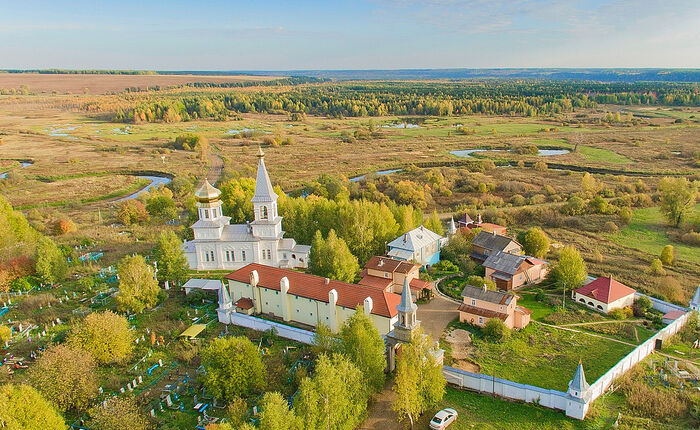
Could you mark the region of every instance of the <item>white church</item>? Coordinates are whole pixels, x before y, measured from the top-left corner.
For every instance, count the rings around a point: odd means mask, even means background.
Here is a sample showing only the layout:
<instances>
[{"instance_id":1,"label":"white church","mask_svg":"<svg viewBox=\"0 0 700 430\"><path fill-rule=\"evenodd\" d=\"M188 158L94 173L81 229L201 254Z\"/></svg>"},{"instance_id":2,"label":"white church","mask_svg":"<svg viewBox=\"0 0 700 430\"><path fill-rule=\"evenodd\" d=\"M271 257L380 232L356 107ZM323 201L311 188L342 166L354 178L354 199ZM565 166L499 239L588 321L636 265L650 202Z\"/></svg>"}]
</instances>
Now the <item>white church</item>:
<instances>
[{"instance_id":1,"label":"white church","mask_svg":"<svg viewBox=\"0 0 700 430\"><path fill-rule=\"evenodd\" d=\"M235 270L251 263L255 263L282 268L308 268L310 246L296 244L295 239L283 237L282 218L278 215L277 204L278 195L274 191L264 163L264 154L261 148L258 153L258 166L255 191L252 201L254 208L254 221L243 224L230 225L230 217L224 216L222 212L221 192L205 180L204 184L195 194L197 202L199 220L191 226L194 233L194 239L183 244L191 270Z\"/></svg>"}]
</instances>

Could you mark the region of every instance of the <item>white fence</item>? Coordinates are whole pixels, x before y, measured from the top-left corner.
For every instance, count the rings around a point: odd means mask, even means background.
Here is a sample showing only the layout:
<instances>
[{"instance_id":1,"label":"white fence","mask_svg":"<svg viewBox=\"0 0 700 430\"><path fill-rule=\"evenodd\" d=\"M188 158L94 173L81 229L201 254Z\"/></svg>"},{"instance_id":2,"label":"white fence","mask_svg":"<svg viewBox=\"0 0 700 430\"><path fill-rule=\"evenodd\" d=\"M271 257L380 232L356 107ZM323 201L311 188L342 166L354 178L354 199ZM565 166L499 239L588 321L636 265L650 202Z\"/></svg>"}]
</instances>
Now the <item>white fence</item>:
<instances>
[{"instance_id":1,"label":"white fence","mask_svg":"<svg viewBox=\"0 0 700 430\"><path fill-rule=\"evenodd\" d=\"M615 379L621 376L638 363L649 355L654 352L656 339L666 340L675 334L684 326L691 314L688 312L664 328L632 351L591 385L590 389L591 397L591 402L605 392ZM670 304L666 303L667 305L674 306Z\"/></svg>"},{"instance_id":2,"label":"white fence","mask_svg":"<svg viewBox=\"0 0 700 430\"><path fill-rule=\"evenodd\" d=\"M312 344L314 332L259 318L231 311L228 314L228 321L220 321L224 323L229 323L240 326L245 327L259 331L267 331L274 328L279 336L285 338L308 344Z\"/></svg>"},{"instance_id":3,"label":"white fence","mask_svg":"<svg viewBox=\"0 0 700 430\"><path fill-rule=\"evenodd\" d=\"M638 292L635 293L635 298L641 297L645 297L651 300L653 309L655 309L661 312L666 313L677 310L684 312L688 312L688 309L678 305L672 304Z\"/></svg>"},{"instance_id":4,"label":"white fence","mask_svg":"<svg viewBox=\"0 0 700 430\"><path fill-rule=\"evenodd\" d=\"M447 366L443 366L443 373L448 383L455 385L459 387L488 394L494 394L505 398L527 402L538 403L545 407L565 411L567 406L567 401L568 395L563 392L519 383L508 380L493 377L489 375L474 373L454 368Z\"/></svg>"}]
</instances>

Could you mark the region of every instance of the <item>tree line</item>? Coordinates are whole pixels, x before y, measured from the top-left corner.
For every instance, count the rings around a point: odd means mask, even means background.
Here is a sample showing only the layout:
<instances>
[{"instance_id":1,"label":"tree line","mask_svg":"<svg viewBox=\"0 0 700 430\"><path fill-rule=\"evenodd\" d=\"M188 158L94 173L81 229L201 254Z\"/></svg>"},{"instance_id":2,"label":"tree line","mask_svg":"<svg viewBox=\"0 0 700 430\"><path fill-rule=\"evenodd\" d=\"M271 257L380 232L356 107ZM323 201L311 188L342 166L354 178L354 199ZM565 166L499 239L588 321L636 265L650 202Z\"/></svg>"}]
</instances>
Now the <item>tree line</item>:
<instances>
[{"instance_id":1,"label":"tree line","mask_svg":"<svg viewBox=\"0 0 700 430\"><path fill-rule=\"evenodd\" d=\"M441 116L478 113L483 114L537 116L573 111L578 108L594 107L598 104L688 106L700 106L700 87L693 83L640 82L636 83L604 83L569 81L507 81L503 80L447 83L405 82L341 83L297 86L281 92L260 91L207 94L193 92L171 96L153 96L141 100L131 109L121 109L115 112L114 120L123 122L156 121L176 122L200 118L225 119L230 115L238 113L309 114L336 117L355 117L397 115L426 115ZM253 82L219 84L200 83L190 84L193 88L252 86L261 84ZM305 78L287 78L287 80L270 81L270 85L278 85L307 83Z\"/></svg>"}]
</instances>

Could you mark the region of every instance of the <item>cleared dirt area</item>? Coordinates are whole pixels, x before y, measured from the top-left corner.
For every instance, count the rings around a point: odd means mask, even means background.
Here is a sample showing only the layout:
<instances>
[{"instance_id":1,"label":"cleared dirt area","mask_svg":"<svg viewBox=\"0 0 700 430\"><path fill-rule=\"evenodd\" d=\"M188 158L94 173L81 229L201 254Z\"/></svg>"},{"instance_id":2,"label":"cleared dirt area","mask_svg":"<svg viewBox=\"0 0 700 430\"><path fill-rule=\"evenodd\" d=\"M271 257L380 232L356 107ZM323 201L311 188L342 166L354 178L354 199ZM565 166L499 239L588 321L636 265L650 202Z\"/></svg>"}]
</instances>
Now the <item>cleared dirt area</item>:
<instances>
[{"instance_id":1,"label":"cleared dirt area","mask_svg":"<svg viewBox=\"0 0 700 430\"><path fill-rule=\"evenodd\" d=\"M123 91L127 88L133 88L146 89L147 87L180 85L197 82L220 83L270 80L276 77L239 75L222 76L186 75L121 75L99 74L50 74L28 73L0 73L0 88L11 89L18 89L23 85L28 86L30 91L36 93L50 93L55 91L59 93L81 94L85 93L94 94L100 94Z\"/></svg>"}]
</instances>

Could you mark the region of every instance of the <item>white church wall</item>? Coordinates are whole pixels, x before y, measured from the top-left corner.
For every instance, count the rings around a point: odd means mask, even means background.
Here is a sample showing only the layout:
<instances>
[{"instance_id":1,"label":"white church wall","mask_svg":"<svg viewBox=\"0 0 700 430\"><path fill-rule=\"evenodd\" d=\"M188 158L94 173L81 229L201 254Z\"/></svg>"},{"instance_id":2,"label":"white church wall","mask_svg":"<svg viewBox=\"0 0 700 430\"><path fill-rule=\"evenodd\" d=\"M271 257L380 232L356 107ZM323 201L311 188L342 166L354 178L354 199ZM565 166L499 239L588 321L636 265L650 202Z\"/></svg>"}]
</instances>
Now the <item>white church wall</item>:
<instances>
[{"instance_id":1,"label":"white church wall","mask_svg":"<svg viewBox=\"0 0 700 430\"><path fill-rule=\"evenodd\" d=\"M313 343L314 332L258 318L231 311L220 317L220 322L227 324L232 324L253 329L259 331L267 331L274 328L279 336L285 338L294 340L302 343L309 344Z\"/></svg>"}]
</instances>

